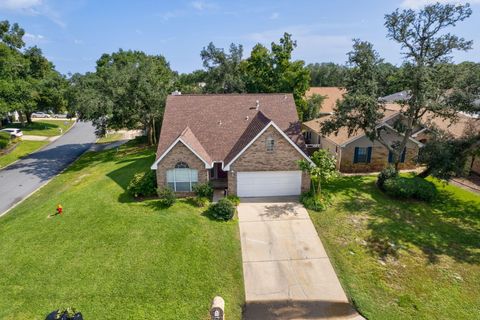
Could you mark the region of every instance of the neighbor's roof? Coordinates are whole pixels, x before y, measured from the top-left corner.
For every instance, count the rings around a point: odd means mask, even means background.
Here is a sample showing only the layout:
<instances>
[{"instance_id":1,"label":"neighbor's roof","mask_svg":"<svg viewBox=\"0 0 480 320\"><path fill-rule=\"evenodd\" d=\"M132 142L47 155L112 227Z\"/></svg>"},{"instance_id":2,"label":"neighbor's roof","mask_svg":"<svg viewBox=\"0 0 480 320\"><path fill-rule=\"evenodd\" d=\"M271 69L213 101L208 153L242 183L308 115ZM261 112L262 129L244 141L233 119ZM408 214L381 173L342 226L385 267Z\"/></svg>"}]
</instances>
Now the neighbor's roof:
<instances>
[{"instance_id":1,"label":"neighbor's roof","mask_svg":"<svg viewBox=\"0 0 480 320\"><path fill-rule=\"evenodd\" d=\"M292 94L207 94L203 95L187 94L181 95L171 95L167 97L164 117L157 152L157 158L163 154L179 137L207 161L225 161L231 159L246 145L272 120L295 144L304 149L304 142L294 100ZM257 100L260 106L256 111Z\"/></svg>"},{"instance_id":2,"label":"neighbor's roof","mask_svg":"<svg viewBox=\"0 0 480 320\"><path fill-rule=\"evenodd\" d=\"M359 137L365 135L364 130L359 130L350 135L346 127L341 127L337 133L332 133L323 137L325 137L334 143L338 145L342 145L349 141ZM332 118L332 115L327 115L327 116L312 120L304 123L303 125L313 131L319 133L322 127L324 122ZM380 122L383 123L399 114L397 110L388 109L388 107L385 111L384 116Z\"/></svg>"},{"instance_id":3,"label":"neighbor's roof","mask_svg":"<svg viewBox=\"0 0 480 320\"><path fill-rule=\"evenodd\" d=\"M400 92L395 93L379 98L379 100L388 103L394 103L398 101L402 101L403 102L409 100L411 97L408 91L405 90Z\"/></svg>"},{"instance_id":4,"label":"neighbor's roof","mask_svg":"<svg viewBox=\"0 0 480 320\"><path fill-rule=\"evenodd\" d=\"M334 109L338 100L342 101L343 96L346 92L346 89L338 87L311 87L306 93L306 98L310 97L315 94L321 95L326 97L322 104L320 111L320 113L330 113L334 112Z\"/></svg>"},{"instance_id":5,"label":"neighbor's roof","mask_svg":"<svg viewBox=\"0 0 480 320\"><path fill-rule=\"evenodd\" d=\"M455 120L445 119L438 117L434 117L432 113L426 113L422 118L422 123L428 128L435 128L448 133L452 135L453 137L458 138L471 134L480 134L480 119L475 117L470 116L459 113Z\"/></svg>"}]
</instances>

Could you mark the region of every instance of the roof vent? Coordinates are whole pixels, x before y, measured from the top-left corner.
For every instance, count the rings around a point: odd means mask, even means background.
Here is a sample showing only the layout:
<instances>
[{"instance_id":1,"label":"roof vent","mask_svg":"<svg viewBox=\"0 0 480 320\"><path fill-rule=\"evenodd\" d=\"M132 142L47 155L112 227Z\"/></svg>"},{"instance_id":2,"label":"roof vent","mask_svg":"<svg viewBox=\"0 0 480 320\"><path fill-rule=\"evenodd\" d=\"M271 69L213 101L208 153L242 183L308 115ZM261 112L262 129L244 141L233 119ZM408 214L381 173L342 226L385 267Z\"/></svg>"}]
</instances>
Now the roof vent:
<instances>
[{"instance_id":1,"label":"roof vent","mask_svg":"<svg viewBox=\"0 0 480 320\"><path fill-rule=\"evenodd\" d=\"M245 118L246 122L247 121L249 120L249 116L247 115Z\"/></svg>"},{"instance_id":2,"label":"roof vent","mask_svg":"<svg viewBox=\"0 0 480 320\"><path fill-rule=\"evenodd\" d=\"M174 93L173 91L171 95L175 96L179 96L183 94L179 91L177 90L174 91Z\"/></svg>"},{"instance_id":3,"label":"roof vent","mask_svg":"<svg viewBox=\"0 0 480 320\"><path fill-rule=\"evenodd\" d=\"M259 110L260 104L259 100L256 100L256 110Z\"/></svg>"},{"instance_id":4,"label":"roof vent","mask_svg":"<svg viewBox=\"0 0 480 320\"><path fill-rule=\"evenodd\" d=\"M216 123L220 126L222 125L222 121L220 120Z\"/></svg>"},{"instance_id":5,"label":"roof vent","mask_svg":"<svg viewBox=\"0 0 480 320\"><path fill-rule=\"evenodd\" d=\"M284 95L284 100L287 100L287 94Z\"/></svg>"}]
</instances>

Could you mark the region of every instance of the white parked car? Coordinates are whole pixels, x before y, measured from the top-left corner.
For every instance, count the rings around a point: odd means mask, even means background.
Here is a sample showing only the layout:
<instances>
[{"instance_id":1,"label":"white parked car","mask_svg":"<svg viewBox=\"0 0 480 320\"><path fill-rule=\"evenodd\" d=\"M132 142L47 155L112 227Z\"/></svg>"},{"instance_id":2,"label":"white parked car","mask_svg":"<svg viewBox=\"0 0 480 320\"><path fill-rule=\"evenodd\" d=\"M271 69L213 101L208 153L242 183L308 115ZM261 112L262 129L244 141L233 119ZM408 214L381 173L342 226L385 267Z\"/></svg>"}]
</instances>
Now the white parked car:
<instances>
[{"instance_id":1,"label":"white parked car","mask_svg":"<svg viewBox=\"0 0 480 320\"><path fill-rule=\"evenodd\" d=\"M32 118L50 118L51 116L49 114L42 112L36 112L31 114Z\"/></svg>"},{"instance_id":2,"label":"white parked car","mask_svg":"<svg viewBox=\"0 0 480 320\"><path fill-rule=\"evenodd\" d=\"M9 133L12 137L19 137L23 136L23 132L19 129L15 128L7 128L0 130L0 131Z\"/></svg>"}]
</instances>

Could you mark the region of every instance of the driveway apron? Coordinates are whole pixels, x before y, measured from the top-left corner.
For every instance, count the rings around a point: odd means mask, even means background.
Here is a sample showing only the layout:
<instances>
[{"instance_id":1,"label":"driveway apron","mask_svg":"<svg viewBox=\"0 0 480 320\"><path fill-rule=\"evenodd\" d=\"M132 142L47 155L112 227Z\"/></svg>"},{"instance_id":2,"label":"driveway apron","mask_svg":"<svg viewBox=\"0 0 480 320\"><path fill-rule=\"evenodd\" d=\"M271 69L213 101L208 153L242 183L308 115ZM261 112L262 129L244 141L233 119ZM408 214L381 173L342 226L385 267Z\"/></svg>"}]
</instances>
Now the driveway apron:
<instances>
[{"instance_id":1,"label":"driveway apron","mask_svg":"<svg viewBox=\"0 0 480 320\"><path fill-rule=\"evenodd\" d=\"M350 304L342 288L321 242L305 208L294 199L283 198L244 198L238 208L246 299L244 319L362 319Z\"/></svg>"}]
</instances>

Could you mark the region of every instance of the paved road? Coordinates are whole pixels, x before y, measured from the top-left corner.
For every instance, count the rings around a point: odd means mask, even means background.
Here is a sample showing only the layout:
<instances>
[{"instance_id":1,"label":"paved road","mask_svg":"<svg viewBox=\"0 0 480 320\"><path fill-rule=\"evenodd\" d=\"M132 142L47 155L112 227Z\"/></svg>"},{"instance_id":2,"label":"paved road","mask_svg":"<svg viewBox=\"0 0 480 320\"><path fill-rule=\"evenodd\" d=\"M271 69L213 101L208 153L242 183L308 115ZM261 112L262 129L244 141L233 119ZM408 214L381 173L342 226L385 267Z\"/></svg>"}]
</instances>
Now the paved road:
<instances>
[{"instance_id":1,"label":"paved road","mask_svg":"<svg viewBox=\"0 0 480 320\"><path fill-rule=\"evenodd\" d=\"M47 182L71 163L94 144L96 138L94 132L94 128L90 122L79 122L67 132L67 133L45 148L32 154L0 171L0 216L10 208L22 200Z\"/></svg>"},{"instance_id":2,"label":"paved road","mask_svg":"<svg viewBox=\"0 0 480 320\"><path fill-rule=\"evenodd\" d=\"M244 320L259 319L267 320L294 319L363 319L351 306L343 290L315 229L305 208L294 199L284 198L252 198L242 200L238 208L246 300Z\"/></svg>"}]
</instances>

